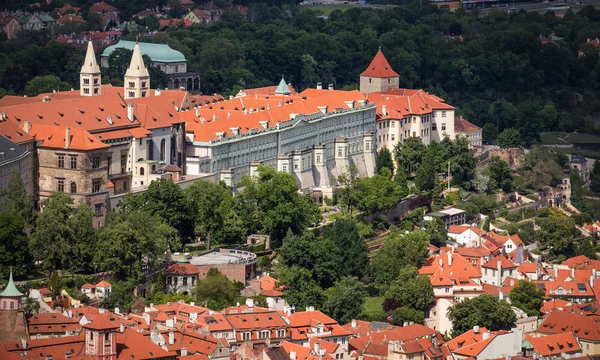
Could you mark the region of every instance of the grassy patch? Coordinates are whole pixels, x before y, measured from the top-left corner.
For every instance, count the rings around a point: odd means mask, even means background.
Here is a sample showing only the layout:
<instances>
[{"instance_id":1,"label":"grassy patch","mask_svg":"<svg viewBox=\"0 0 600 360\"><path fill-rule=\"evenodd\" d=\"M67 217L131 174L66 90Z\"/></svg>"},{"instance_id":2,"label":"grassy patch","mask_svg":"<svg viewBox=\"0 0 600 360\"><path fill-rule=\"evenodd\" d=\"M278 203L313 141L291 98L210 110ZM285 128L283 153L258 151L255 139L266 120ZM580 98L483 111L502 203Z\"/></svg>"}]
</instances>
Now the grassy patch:
<instances>
[{"instance_id":1,"label":"grassy patch","mask_svg":"<svg viewBox=\"0 0 600 360\"><path fill-rule=\"evenodd\" d=\"M547 132L549 133L544 133L540 134L540 139L543 144L552 145L565 145L569 143L560 139L567 135L567 133L563 132Z\"/></svg>"},{"instance_id":2,"label":"grassy patch","mask_svg":"<svg viewBox=\"0 0 600 360\"><path fill-rule=\"evenodd\" d=\"M363 306L363 314L369 318L380 318L384 316L382 306L384 301L384 297L369 297L366 301Z\"/></svg>"},{"instance_id":3,"label":"grassy patch","mask_svg":"<svg viewBox=\"0 0 600 360\"><path fill-rule=\"evenodd\" d=\"M540 135L540 139L543 144L550 145L557 145L580 144L600 144L600 136L592 134L578 133L552 132L548 132Z\"/></svg>"}]
</instances>

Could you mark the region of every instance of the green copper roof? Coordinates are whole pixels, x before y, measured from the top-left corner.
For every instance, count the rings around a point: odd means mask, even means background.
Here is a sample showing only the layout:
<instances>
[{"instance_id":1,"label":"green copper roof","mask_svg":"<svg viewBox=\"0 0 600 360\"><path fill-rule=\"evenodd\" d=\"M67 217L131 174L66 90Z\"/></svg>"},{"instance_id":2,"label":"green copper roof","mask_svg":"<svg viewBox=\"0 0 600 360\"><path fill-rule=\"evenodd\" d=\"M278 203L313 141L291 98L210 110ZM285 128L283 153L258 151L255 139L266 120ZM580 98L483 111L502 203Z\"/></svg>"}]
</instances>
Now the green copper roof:
<instances>
[{"instance_id":1,"label":"green copper roof","mask_svg":"<svg viewBox=\"0 0 600 360\"><path fill-rule=\"evenodd\" d=\"M275 91L275 94L280 95L290 94L291 92L284 79L282 75L282 78L278 86Z\"/></svg>"},{"instance_id":2,"label":"green copper roof","mask_svg":"<svg viewBox=\"0 0 600 360\"><path fill-rule=\"evenodd\" d=\"M182 62L186 61L184 55L180 52L169 47L169 44L157 44L140 42L139 44L142 55L148 55L153 62ZM107 47L103 52L101 56L104 57L108 57L116 48L123 48L133 50L135 42L133 41L120 40L117 44Z\"/></svg>"},{"instance_id":3,"label":"green copper roof","mask_svg":"<svg viewBox=\"0 0 600 360\"><path fill-rule=\"evenodd\" d=\"M1 294L0 292L0 297L16 297L23 296L25 295L20 292L19 292L14 284L12 274L12 270L11 268L10 273L9 281L5 289Z\"/></svg>"}]
</instances>

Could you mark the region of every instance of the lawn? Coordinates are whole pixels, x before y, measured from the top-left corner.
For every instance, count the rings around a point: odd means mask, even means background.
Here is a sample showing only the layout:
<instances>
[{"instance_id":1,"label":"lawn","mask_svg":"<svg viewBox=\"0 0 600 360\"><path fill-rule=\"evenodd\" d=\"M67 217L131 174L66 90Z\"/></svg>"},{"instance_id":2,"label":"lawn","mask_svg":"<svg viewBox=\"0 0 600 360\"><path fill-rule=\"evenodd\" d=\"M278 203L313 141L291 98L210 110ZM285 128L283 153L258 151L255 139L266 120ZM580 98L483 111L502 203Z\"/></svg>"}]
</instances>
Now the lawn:
<instances>
[{"instance_id":1,"label":"lawn","mask_svg":"<svg viewBox=\"0 0 600 360\"><path fill-rule=\"evenodd\" d=\"M364 315L370 319L381 318L384 316L382 306L384 301L384 297L368 297L363 307L363 311Z\"/></svg>"}]
</instances>

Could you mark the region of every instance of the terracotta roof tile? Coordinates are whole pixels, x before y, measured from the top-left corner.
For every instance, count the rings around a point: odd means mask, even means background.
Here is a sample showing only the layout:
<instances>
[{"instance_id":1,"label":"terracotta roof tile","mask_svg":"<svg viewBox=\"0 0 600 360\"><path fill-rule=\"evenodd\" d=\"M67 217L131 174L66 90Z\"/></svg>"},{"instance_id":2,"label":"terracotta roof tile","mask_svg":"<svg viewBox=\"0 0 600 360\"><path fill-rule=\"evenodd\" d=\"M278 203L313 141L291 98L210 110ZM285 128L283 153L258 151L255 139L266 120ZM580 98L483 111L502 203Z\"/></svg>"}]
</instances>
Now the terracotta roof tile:
<instances>
[{"instance_id":1,"label":"terracotta roof tile","mask_svg":"<svg viewBox=\"0 0 600 360\"><path fill-rule=\"evenodd\" d=\"M383 54L381 50L379 50L367 68L361 75L362 76L380 78L393 77L397 77L400 75L394 71L388 61Z\"/></svg>"}]
</instances>

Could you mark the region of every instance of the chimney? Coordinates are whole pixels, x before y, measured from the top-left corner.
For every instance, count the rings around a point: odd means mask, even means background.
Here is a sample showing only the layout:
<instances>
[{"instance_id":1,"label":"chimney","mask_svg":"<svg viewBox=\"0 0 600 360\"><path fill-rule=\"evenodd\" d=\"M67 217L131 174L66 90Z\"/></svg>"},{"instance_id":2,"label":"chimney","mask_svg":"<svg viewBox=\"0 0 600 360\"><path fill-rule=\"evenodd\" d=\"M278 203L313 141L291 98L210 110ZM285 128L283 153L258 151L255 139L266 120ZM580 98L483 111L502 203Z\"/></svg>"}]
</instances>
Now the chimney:
<instances>
[{"instance_id":1,"label":"chimney","mask_svg":"<svg viewBox=\"0 0 600 360\"><path fill-rule=\"evenodd\" d=\"M180 356L184 357L188 355L187 350L187 348L181 348L180 351Z\"/></svg>"},{"instance_id":2,"label":"chimney","mask_svg":"<svg viewBox=\"0 0 600 360\"><path fill-rule=\"evenodd\" d=\"M296 352L294 351L290 351L290 354L289 355L291 360L296 360Z\"/></svg>"},{"instance_id":3,"label":"chimney","mask_svg":"<svg viewBox=\"0 0 600 360\"><path fill-rule=\"evenodd\" d=\"M172 331L170 331L168 337L169 345L174 345L175 340L174 339L174 332Z\"/></svg>"},{"instance_id":4,"label":"chimney","mask_svg":"<svg viewBox=\"0 0 600 360\"><path fill-rule=\"evenodd\" d=\"M448 262L448 266L452 266L452 252L447 252Z\"/></svg>"},{"instance_id":5,"label":"chimney","mask_svg":"<svg viewBox=\"0 0 600 360\"><path fill-rule=\"evenodd\" d=\"M119 313L120 315L120 309L117 307L115 307L114 313L118 315Z\"/></svg>"},{"instance_id":6,"label":"chimney","mask_svg":"<svg viewBox=\"0 0 600 360\"><path fill-rule=\"evenodd\" d=\"M382 105L382 113L385 117L386 116L388 115L387 111L387 107L386 105Z\"/></svg>"},{"instance_id":7,"label":"chimney","mask_svg":"<svg viewBox=\"0 0 600 360\"><path fill-rule=\"evenodd\" d=\"M29 133L31 129L31 122L29 121L24 121L23 125L23 129L25 133Z\"/></svg>"},{"instance_id":8,"label":"chimney","mask_svg":"<svg viewBox=\"0 0 600 360\"><path fill-rule=\"evenodd\" d=\"M158 337L158 331L157 329L153 329L151 330L150 339L153 343L158 345L159 340Z\"/></svg>"},{"instance_id":9,"label":"chimney","mask_svg":"<svg viewBox=\"0 0 600 360\"><path fill-rule=\"evenodd\" d=\"M558 266L556 265L554 265L554 280L557 281L558 277Z\"/></svg>"},{"instance_id":10,"label":"chimney","mask_svg":"<svg viewBox=\"0 0 600 360\"><path fill-rule=\"evenodd\" d=\"M212 117L212 120L213 122L217 120L217 116L215 113Z\"/></svg>"},{"instance_id":11,"label":"chimney","mask_svg":"<svg viewBox=\"0 0 600 360\"><path fill-rule=\"evenodd\" d=\"M440 268L441 267L443 267L443 260L440 256L439 261Z\"/></svg>"},{"instance_id":12,"label":"chimney","mask_svg":"<svg viewBox=\"0 0 600 360\"><path fill-rule=\"evenodd\" d=\"M316 343L315 341L314 348L315 353L319 354L320 347L320 343L317 341Z\"/></svg>"},{"instance_id":13,"label":"chimney","mask_svg":"<svg viewBox=\"0 0 600 360\"><path fill-rule=\"evenodd\" d=\"M27 339L23 338L21 340L22 350L26 350L27 348Z\"/></svg>"},{"instance_id":14,"label":"chimney","mask_svg":"<svg viewBox=\"0 0 600 360\"><path fill-rule=\"evenodd\" d=\"M334 90L334 85L330 83L328 86L329 91L330 90Z\"/></svg>"},{"instance_id":15,"label":"chimney","mask_svg":"<svg viewBox=\"0 0 600 360\"><path fill-rule=\"evenodd\" d=\"M144 320L145 320L147 325L149 326L151 322L150 317L151 316L147 313L144 313L143 316Z\"/></svg>"},{"instance_id":16,"label":"chimney","mask_svg":"<svg viewBox=\"0 0 600 360\"><path fill-rule=\"evenodd\" d=\"M573 267L571 270L571 276L574 280L575 276L575 270Z\"/></svg>"},{"instance_id":17,"label":"chimney","mask_svg":"<svg viewBox=\"0 0 600 360\"><path fill-rule=\"evenodd\" d=\"M473 327L473 331L475 334L479 334L480 330L480 327L476 325L476 326Z\"/></svg>"},{"instance_id":18,"label":"chimney","mask_svg":"<svg viewBox=\"0 0 600 360\"><path fill-rule=\"evenodd\" d=\"M356 328L357 326L357 321L353 319L351 324L352 328Z\"/></svg>"},{"instance_id":19,"label":"chimney","mask_svg":"<svg viewBox=\"0 0 600 360\"><path fill-rule=\"evenodd\" d=\"M269 122L265 120L266 121L259 121L259 123L262 129L268 129L269 127Z\"/></svg>"},{"instance_id":20,"label":"chimney","mask_svg":"<svg viewBox=\"0 0 600 360\"><path fill-rule=\"evenodd\" d=\"M69 148L71 139L70 129L71 128L67 127L65 129L65 148Z\"/></svg>"},{"instance_id":21,"label":"chimney","mask_svg":"<svg viewBox=\"0 0 600 360\"><path fill-rule=\"evenodd\" d=\"M190 306L195 306L195 302L190 302Z\"/></svg>"},{"instance_id":22,"label":"chimney","mask_svg":"<svg viewBox=\"0 0 600 360\"><path fill-rule=\"evenodd\" d=\"M254 307L254 303L253 299L249 298L246 299L246 304L249 308L253 308Z\"/></svg>"},{"instance_id":23,"label":"chimney","mask_svg":"<svg viewBox=\"0 0 600 360\"><path fill-rule=\"evenodd\" d=\"M160 89L156 89L155 92L155 96L160 96L161 94L161 90Z\"/></svg>"},{"instance_id":24,"label":"chimney","mask_svg":"<svg viewBox=\"0 0 600 360\"><path fill-rule=\"evenodd\" d=\"M317 82L316 87L317 90L322 90L322 82Z\"/></svg>"},{"instance_id":25,"label":"chimney","mask_svg":"<svg viewBox=\"0 0 600 360\"><path fill-rule=\"evenodd\" d=\"M195 112L196 117L200 117L200 114L198 109L196 107Z\"/></svg>"},{"instance_id":26,"label":"chimney","mask_svg":"<svg viewBox=\"0 0 600 360\"><path fill-rule=\"evenodd\" d=\"M105 313L105 309L103 308L99 308L99 312L100 314L104 314Z\"/></svg>"},{"instance_id":27,"label":"chimney","mask_svg":"<svg viewBox=\"0 0 600 360\"><path fill-rule=\"evenodd\" d=\"M502 273L502 269L501 260L498 260L497 263L497 284L495 285L500 286L501 286Z\"/></svg>"},{"instance_id":28,"label":"chimney","mask_svg":"<svg viewBox=\"0 0 600 360\"><path fill-rule=\"evenodd\" d=\"M129 121L132 122L134 121L134 109L133 104L127 104L127 116Z\"/></svg>"},{"instance_id":29,"label":"chimney","mask_svg":"<svg viewBox=\"0 0 600 360\"><path fill-rule=\"evenodd\" d=\"M125 327L123 323L120 323L120 325L119 329L120 333L124 333L125 329Z\"/></svg>"},{"instance_id":30,"label":"chimney","mask_svg":"<svg viewBox=\"0 0 600 360\"><path fill-rule=\"evenodd\" d=\"M590 286L593 290L594 286L594 283L595 279L594 275L591 275L590 278Z\"/></svg>"}]
</instances>

